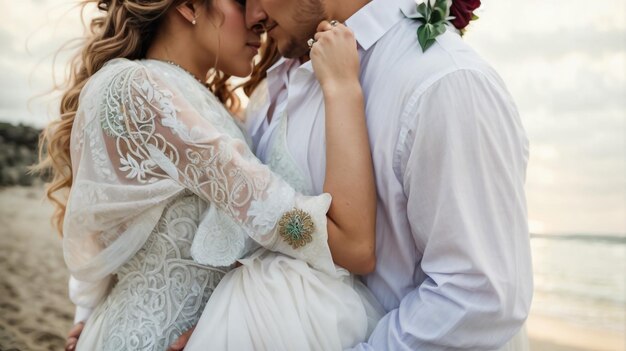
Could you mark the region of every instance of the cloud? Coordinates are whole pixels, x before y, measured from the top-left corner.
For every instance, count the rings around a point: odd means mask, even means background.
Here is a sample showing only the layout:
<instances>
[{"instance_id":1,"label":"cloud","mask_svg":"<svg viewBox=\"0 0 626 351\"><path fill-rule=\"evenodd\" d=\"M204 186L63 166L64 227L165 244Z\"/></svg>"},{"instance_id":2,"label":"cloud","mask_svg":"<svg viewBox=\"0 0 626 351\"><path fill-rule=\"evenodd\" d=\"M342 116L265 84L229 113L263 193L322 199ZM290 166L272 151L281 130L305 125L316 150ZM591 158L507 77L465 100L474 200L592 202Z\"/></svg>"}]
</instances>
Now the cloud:
<instances>
[{"instance_id":1,"label":"cloud","mask_svg":"<svg viewBox=\"0 0 626 351\"><path fill-rule=\"evenodd\" d=\"M567 30L553 30L549 32L532 32L524 31L508 32L506 36L498 35L486 35L475 39L478 51L489 57L499 60L524 64L525 60L535 57L540 54L542 58L551 60L558 59L571 54L584 54L592 58L618 52L623 52L625 48L626 29L610 30L582 28L576 28Z\"/></svg>"},{"instance_id":2,"label":"cloud","mask_svg":"<svg viewBox=\"0 0 626 351\"><path fill-rule=\"evenodd\" d=\"M2 29L0 29L0 48L6 48L10 47L13 43L13 38L9 33Z\"/></svg>"},{"instance_id":3,"label":"cloud","mask_svg":"<svg viewBox=\"0 0 626 351\"><path fill-rule=\"evenodd\" d=\"M0 14L0 120L14 122L22 122L40 127L46 124L56 108L57 102L50 102L51 96L40 97L40 95L49 91L53 85L53 73L60 79L69 56L66 52L60 54L56 72L53 72L52 58L61 46L70 39L80 36L82 32L80 18L75 1L31 0L17 1Z\"/></svg>"},{"instance_id":4,"label":"cloud","mask_svg":"<svg viewBox=\"0 0 626 351\"><path fill-rule=\"evenodd\" d=\"M530 218L543 223L547 232L626 233L626 223L623 218L626 208L626 98L626 22L624 18L624 3L617 0L609 0L599 7L582 0L563 0L559 1L529 0L520 3L511 1L483 0L484 10L480 15L481 19L470 27L466 40L494 65L503 77L516 101L531 143L530 158L526 186Z\"/></svg>"}]
</instances>

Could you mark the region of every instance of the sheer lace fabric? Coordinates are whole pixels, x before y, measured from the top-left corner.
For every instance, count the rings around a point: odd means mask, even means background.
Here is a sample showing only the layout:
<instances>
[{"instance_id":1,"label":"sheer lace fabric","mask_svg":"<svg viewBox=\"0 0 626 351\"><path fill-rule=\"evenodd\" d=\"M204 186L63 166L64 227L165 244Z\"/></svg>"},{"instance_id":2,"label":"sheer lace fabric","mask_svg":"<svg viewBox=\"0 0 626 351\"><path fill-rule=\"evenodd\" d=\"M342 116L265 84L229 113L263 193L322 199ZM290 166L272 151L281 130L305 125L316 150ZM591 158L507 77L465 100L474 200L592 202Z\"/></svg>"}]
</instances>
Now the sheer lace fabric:
<instances>
[{"instance_id":1,"label":"sheer lace fabric","mask_svg":"<svg viewBox=\"0 0 626 351\"><path fill-rule=\"evenodd\" d=\"M78 350L165 350L177 337L197 323L199 316L211 294L228 269L218 269L199 264L190 257L191 246L202 215L207 210L207 203L189 192L183 192L166 207L160 220L142 248L116 271L116 283L102 304L97 307L88 321L78 344Z\"/></svg>"},{"instance_id":2,"label":"sheer lace fabric","mask_svg":"<svg viewBox=\"0 0 626 351\"><path fill-rule=\"evenodd\" d=\"M303 260L325 271L334 272L334 267L327 244L326 215L330 201L330 195L311 197L298 194L286 183L258 161L250 151L240 130L229 114L210 92L181 69L158 61L131 61L119 59L110 62L91 78L82 91L71 139L73 178L64 225L64 255L71 274L83 283L80 290L72 293L72 300L80 306L99 309L91 319L115 328L142 345L146 335L130 335L133 323L147 318L152 331L167 329L166 339L191 322L189 316L198 315L208 295L197 295L200 290L210 293L224 271L212 267L228 267L250 250L259 245ZM294 207L309 212L315 224L314 241L299 249L291 248L278 234L278 220ZM174 202L184 195L183 204L193 198L206 206L196 218L183 211L166 218ZM172 238L171 223L177 223L186 228L185 239ZM150 266L160 260L174 260L176 269ZM190 305L172 298L172 294L196 296ZM160 308L167 317L151 318ZM185 284L177 285L172 282L184 277ZM122 329L120 319L129 323ZM95 328L100 332L113 329ZM113 275L119 280L113 285Z\"/></svg>"}]
</instances>

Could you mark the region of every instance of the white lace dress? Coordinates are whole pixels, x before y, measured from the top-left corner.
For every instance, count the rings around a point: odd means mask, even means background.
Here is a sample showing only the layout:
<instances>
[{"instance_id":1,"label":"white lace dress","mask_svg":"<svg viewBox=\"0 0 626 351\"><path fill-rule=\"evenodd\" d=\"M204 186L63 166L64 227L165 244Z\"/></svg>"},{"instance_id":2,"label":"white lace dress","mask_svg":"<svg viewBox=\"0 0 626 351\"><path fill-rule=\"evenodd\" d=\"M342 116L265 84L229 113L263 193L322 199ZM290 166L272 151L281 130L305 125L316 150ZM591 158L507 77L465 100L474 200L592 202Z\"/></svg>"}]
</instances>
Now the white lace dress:
<instances>
[{"instance_id":1,"label":"white lace dress","mask_svg":"<svg viewBox=\"0 0 626 351\"><path fill-rule=\"evenodd\" d=\"M77 346L78 350L163 350L183 332L196 323L208 299L221 279L244 254L257 247L280 252L322 269L333 269L327 242L326 215L330 202L329 194L314 197L301 195L257 160L250 151L240 130L223 106L210 92L180 68L158 61L133 61L118 59L108 63L89 80L82 91L70 141L73 172L73 185L70 191L64 224L64 256L71 274L80 284L71 298L78 306L95 309L87 321Z\"/></svg>"}]
</instances>

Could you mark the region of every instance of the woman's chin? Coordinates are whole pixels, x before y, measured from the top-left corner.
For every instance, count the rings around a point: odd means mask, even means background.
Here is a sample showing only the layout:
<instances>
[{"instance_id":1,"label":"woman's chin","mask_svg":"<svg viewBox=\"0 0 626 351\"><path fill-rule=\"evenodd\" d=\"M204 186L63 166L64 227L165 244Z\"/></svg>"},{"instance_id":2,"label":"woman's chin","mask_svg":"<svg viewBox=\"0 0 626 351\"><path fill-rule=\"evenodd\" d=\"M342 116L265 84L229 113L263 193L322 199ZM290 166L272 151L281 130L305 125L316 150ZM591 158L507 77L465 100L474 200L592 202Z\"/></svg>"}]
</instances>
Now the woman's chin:
<instances>
[{"instance_id":1,"label":"woman's chin","mask_svg":"<svg viewBox=\"0 0 626 351\"><path fill-rule=\"evenodd\" d=\"M243 78L247 77L252 73L253 67L253 65L250 61L247 65L243 65L240 67L234 67L228 71L224 70L223 73L224 73L231 76Z\"/></svg>"}]
</instances>

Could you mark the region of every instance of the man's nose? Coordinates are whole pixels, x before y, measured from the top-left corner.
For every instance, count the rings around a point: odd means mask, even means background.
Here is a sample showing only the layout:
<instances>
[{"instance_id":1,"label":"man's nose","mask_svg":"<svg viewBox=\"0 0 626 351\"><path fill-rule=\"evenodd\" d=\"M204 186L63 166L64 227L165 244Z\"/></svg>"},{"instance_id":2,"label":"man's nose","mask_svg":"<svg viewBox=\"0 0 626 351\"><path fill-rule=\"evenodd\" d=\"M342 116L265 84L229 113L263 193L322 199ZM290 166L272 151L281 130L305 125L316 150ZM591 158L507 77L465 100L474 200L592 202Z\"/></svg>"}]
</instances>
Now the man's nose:
<instances>
[{"instance_id":1,"label":"man's nose","mask_svg":"<svg viewBox=\"0 0 626 351\"><path fill-rule=\"evenodd\" d=\"M254 33L261 34L265 29L265 23L269 17L267 15L261 7L259 0L246 0L246 22L247 28L253 30Z\"/></svg>"}]
</instances>

